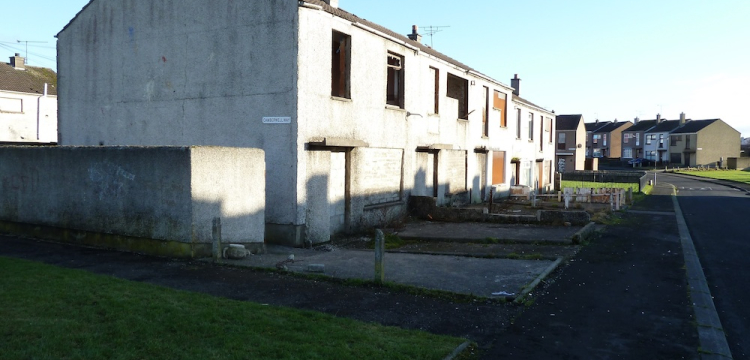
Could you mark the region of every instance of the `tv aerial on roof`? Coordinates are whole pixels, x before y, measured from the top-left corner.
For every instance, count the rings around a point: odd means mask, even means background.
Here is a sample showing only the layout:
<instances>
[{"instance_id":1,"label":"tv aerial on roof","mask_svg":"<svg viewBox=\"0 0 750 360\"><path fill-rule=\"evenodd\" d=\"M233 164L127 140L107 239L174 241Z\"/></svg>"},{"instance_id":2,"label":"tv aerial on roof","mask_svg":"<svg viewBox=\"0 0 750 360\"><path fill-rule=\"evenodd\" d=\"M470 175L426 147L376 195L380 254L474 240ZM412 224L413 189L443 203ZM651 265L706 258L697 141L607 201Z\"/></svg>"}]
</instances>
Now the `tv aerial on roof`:
<instances>
[{"instance_id":1,"label":"tv aerial on roof","mask_svg":"<svg viewBox=\"0 0 750 360\"><path fill-rule=\"evenodd\" d=\"M430 46L432 49L433 45L433 35L436 33L443 31L444 28L447 28L451 26L437 26L429 25L427 26L420 26L420 28L424 30L426 35L430 37Z\"/></svg>"},{"instance_id":2,"label":"tv aerial on roof","mask_svg":"<svg viewBox=\"0 0 750 360\"><path fill-rule=\"evenodd\" d=\"M25 63L29 64L28 57L28 44L31 43L48 43L48 41L35 41L21 40L17 40L17 43L25 43Z\"/></svg>"}]
</instances>

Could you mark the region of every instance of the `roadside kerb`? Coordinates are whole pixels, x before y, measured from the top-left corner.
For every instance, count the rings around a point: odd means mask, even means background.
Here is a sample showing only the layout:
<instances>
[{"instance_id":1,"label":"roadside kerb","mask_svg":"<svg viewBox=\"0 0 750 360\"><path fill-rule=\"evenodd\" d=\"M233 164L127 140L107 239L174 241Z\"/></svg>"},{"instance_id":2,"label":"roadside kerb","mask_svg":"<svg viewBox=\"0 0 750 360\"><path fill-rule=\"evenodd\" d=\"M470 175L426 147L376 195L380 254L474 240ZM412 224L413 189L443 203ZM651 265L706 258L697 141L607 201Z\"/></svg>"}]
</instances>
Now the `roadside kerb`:
<instances>
[{"instance_id":1,"label":"roadside kerb","mask_svg":"<svg viewBox=\"0 0 750 360\"><path fill-rule=\"evenodd\" d=\"M698 328L698 334L700 343L702 359L733 359L727 342L725 334L708 287L707 282L686 223L677 199L675 186L673 186L672 198L685 261L687 278L690 290L690 296L693 307Z\"/></svg>"},{"instance_id":2,"label":"roadside kerb","mask_svg":"<svg viewBox=\"0 0 750 360\"><path fill-rule=\"evenodd\" d=\"M533 282L528 285L524 287L520 294L515 298L514 303L518 304L524 301L527 295L545 278L553 271L559 266L563 259L564 258L560 257L537 277Z\"/></svg>"},{"instance_id":3,"label":"roadside kerb","mask_svg":"<svg viewBox=\"0 0 750 360\"><path fill-rule=\"evenodd\" d=\"M461 344L450 354L443 359L446 360L452 360L458 357L462 352L466 350L471 343L470 341L465 341L465 342Z\"/></svg>"},{"instance_id":4,"label":"roadside kerb","mask_svg":"<svg viewBox=\"0 0 750 360\"><path fill-rule=\"evenodd\" d=\"M574 234L571 238L572 243L575 244L579 244L583 241L590 237L593 232L595 231L595 227L596 223L595 222L591 222L585 226Z\"/></svg>"}]
</instances>

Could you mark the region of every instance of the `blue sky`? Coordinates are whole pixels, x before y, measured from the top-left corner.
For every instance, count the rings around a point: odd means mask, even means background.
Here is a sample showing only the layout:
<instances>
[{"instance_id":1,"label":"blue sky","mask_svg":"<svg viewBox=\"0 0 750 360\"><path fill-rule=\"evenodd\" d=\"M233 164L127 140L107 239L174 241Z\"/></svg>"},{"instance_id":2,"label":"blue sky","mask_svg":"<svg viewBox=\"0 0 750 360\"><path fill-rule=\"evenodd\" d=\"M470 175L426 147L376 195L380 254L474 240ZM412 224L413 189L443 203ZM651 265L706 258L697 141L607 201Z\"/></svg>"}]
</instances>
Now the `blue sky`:
<instances>
[{"instance_id":1,"label":"blue sky","mask_svg":"<svg viewBox=\"0 0 750 360\"><path fill-rule=\"evenodd\" d=\"M473 0L464 2L443 0L340 0L340 8L403 34L409 33L413 24L421 26L449 26L433 36L433 46L438 50L505 84L517 73L521 79L521 96L559 114L582 113L586 121L613 120L653 119L658 112L668 119L676 119L682 111L691 119L721 118L746 136L750 136L750 117L745 109L750 98L750 0L699 1L692 0L567 1L535 1ZM44 41L48 43L30 43L28 48L30 64L55 68L55 35L89 0L38 0L5 3L0 30L0 60L6 61L13 52L25 53L25 46L16 40ZM429 45L429 36L422 40Z\"/></svg>"}]
</instances>

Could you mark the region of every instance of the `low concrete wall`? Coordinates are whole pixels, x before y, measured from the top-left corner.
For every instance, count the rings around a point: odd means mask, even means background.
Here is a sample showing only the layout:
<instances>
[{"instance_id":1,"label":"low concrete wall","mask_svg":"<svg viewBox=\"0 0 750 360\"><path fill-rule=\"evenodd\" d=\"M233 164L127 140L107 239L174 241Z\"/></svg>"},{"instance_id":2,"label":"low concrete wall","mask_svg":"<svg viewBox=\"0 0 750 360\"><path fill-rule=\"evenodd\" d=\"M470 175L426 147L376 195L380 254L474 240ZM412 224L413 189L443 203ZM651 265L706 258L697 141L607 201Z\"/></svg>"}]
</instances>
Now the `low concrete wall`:
<instances>
[{"instance_id":1,"label":"low concrete wall","mask_svg":"<svg viewBox=\"0 0 750 360\"><path fill-rule=\"evenodd\" d=\"M727 159L727 167L728 169L737 170L745 170L750 169L750 157L744 157L738 158L734 157L730 157L728 158Z\"/></svg>"},{"instance_id":2,"label":"low concrete wall","mask_svg":"<svg viewBox=\"0 0 750 360\"><path fill-rule=\"evenodd\" d=\"M262 248L264 239L265 169L264 151L256 149L213 147L0 147L0 231L21 233L68 242L169 256L190 257L210 256L212 244L212 222L215 217L221 218L223 243L243 243Z\"/></svg>"},{"instance_id":3,"label":"low concrete wall","mask_svg":"<svg viewBox=\"0 0 750 360\"><path fill-rule=\"evenodd\" d=\"M511 223L543 224L562 225L566 222L570 222L573 226L585 225L590 222L590 215L585 211L541 210L537 210L534 215L529 214L521 215L515 215L491 213L486 213L480 208L464 208L438 207L436 204L436 198L432 197L416 196L410 196L408 204L408 210L411 215L424 220L451 222L478 222Z\"/></svg>"}]
</instances>

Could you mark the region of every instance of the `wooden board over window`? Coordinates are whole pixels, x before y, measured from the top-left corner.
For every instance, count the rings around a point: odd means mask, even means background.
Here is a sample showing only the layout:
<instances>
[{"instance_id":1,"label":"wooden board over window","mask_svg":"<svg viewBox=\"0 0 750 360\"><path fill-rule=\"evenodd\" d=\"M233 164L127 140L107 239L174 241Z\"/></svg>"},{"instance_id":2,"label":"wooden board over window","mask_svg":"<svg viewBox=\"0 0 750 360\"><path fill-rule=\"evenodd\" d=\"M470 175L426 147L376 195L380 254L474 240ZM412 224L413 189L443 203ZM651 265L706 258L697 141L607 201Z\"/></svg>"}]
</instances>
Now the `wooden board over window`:
<instances>
[{"instance_id":1,"label":"wooden board over window","mask_svg":"<svg viewBox=\"0 0 750 360\"><path fill-rule=\"evenodd\" d=\"M496 90L494 92L493 104L493 108L501 111L501 115L500 126L507 127L506 109L507 99L507 94Z\"/></svg>"},{"instance_id":2,"label":"wooden board over window","mask_svg":"<svg viewBox=\"0 0 750 360\"><path fill-rule=\"evenodd\" d=\"M505 151L493 151L492 168L492 184L505 184Z\"/></svg>"}]
</instances>

